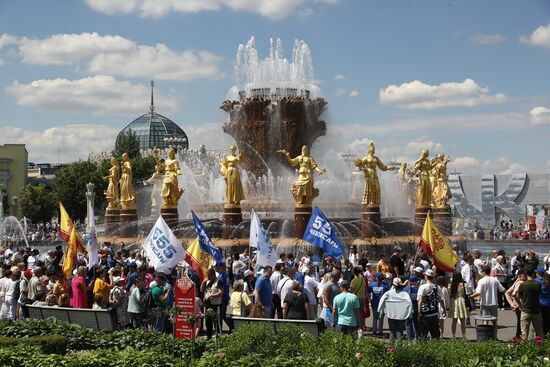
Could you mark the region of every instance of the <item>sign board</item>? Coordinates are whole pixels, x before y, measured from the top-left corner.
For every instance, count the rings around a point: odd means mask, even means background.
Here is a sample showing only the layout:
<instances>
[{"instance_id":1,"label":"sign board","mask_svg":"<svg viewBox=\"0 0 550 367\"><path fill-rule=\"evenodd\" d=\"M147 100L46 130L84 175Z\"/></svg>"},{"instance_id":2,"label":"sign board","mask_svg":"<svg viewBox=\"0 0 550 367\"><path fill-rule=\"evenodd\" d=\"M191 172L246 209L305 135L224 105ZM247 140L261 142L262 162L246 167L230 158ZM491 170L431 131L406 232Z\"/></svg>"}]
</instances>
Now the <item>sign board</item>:
<instances>
[{"instance_id":1,"label":"sign board","mask_svg":"<svg viewBox=\"0 0 550 367\"><path fill-rule=\"evenodd\" d=\"M179 311L175 316L175 337L181 339L194 339L194 326L186 321L186 314L189 313L194 314L195 310L195 284L185 273L181 278L176 281L174 293L174 304Z\"/></svg>"}]
</instances>

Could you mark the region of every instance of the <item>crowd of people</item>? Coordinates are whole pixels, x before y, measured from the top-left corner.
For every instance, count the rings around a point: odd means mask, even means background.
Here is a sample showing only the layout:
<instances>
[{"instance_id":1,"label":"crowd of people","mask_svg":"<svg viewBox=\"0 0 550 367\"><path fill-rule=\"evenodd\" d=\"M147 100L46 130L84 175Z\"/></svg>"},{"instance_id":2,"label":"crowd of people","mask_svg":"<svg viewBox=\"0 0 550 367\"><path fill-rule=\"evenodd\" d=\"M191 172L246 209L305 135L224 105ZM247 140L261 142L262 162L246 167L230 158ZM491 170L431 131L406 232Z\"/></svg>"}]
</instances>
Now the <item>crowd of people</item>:
<instances>
[{"instance_id":1,"label":"crowd of people","mask_svg":"<svg viewBox=\"0 0 550 367\"><path fill-rule=\"evenodd\" d=\"M445 331L445 319L450 318L452 337L464 338L471 311L479 304L481 314L498 318L498 310L511 309L517 317L516 335L527 339L531 325L536 335L541 337L550 331L550 253L540 261L536 253L516 251L511 259L502 251L494 251L484 259L478 250L461 252L457 246L452 246L460 260L453 273L446 273L436 268L425 251L420 248L416 254L407 254L397 245L390 256L385 253L378 254L376 262L369 260L369 253L353 247L347 256L338 260L329 257L319 258L309 251L297 260L292 253L282 254L273 268L255 266L255 256L246 250L228 255L224 262L211 267L202 281L189 265L182 263L169 274L155 272L140 251L115 250L106 243L100 249L99 265L88 267L86 254L78 256L78 265L68 281L62 268L63 252L60 246L41 257L37 249L7 247L0 252L0 321L28 317L26 305L30 304L54 307L113 309L120 327L147 328L160 332L172 332L170 312L174 303L173 283L186 273L196 285L195 333L203 332L209 338L225 329L233 330L235 316L307 320L323 319L326 327L359 336L369 332L375 336L383 335L384 322L387 318L390 340L432 338L439 338Z\"/></svg>"}]
</instances>

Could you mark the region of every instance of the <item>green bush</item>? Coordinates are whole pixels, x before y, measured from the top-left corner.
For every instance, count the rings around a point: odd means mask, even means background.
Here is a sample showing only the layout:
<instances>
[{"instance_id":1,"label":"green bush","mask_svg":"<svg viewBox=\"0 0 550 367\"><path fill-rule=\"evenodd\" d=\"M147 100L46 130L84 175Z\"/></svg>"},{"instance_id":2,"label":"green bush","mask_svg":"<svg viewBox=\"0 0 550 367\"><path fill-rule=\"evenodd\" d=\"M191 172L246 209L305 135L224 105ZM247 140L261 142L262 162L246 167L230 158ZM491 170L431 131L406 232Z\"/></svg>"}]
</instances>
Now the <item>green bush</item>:
<instances>
[{"instance_id":1,"label":"green bush","mask_svg":"<svg viewBox=\"0 0 550 367\"><path fill-rule=\"evenodd\" d=\"M67 338L63 336L57 335L49 335L47 336L43 336L21 337L18 338L14 337L10 337L0 336L0 348L4 348L16 346L18 345L35 346L39 347L41 351L47 354L66 354L68 347L69 342Z\"/></svg>"}]
</instances>

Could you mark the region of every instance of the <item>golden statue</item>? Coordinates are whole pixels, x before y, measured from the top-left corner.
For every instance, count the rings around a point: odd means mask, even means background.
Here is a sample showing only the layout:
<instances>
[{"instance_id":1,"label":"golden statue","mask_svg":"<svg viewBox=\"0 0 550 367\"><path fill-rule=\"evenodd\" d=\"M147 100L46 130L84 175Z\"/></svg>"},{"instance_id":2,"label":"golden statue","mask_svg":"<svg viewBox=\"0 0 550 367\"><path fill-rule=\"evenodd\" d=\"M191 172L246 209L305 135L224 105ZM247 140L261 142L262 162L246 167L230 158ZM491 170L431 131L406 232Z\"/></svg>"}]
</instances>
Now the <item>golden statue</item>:
<instances>
[{"instance_id":1,"label":"golden statue","mask_svg":"<svg viewBox=\"0 0 550 367\"><path fill-rule=\"evenodd\" d=\"M299 167L298 178L293 184L291 189L295 202L296 207L311 207L312 205L313 199L319 195L319 190L314 187L314 179L313 172L317 171L320 175L326 172L326 168L320 169L316 163L313 157L309 155L309 151L308 147L304 145L302 148L302 154L294 158L290 158L289 153L285 150L278 150L278 152L284 154L292 167Z\"/></svg>"},{"instance_id":2,"label":"golden statue","mask_svg":"<svg viewBox=\"0 0 550 367\"><path fill-rule=\"evenodd\" d=\"M238 165L244 161L244 157L242 153L236 155L237 149L236 145L231 145L230 149L230 153L231 154L220 160L220 174L223 176L226 183L226 196L227 202L226 207L237 207L240 205L240 201L245 199L244 193L238 169Z\"/></svg>"},{"instance_id":3,"label":"golden statue","mask_svg":"<svg viewBox=\"0 0 550 367\"><path fill-rule=\"evenodd\" d=\"M359 170L363 170L365 179L363 199L362 200L362 204L370 207L379 207L381 203L381 194L380 185L377 174L377 166L381 171L393 170L393 168L389 168L381 162L379 158L375 154L375 148L372 142L369 147L367 155L362 159L357 159L353 161Z\"/></svg>"},{"instance_id":4,"label":"golden statue","mask_svg":"<svg viewBox=\"0 0 550 367\"><path fill-rule=\"evenodd\" d=\"M118 187L120 175L120 169L118 160L115 158L111 158L111 167L108 175L103 178L108 180L108 185L107 189L104 193L108 203L107 209L119 209L119 187Z\"/></svg>"},{"instance_id":5,"label":"golden statue","mask_svg":"<svg viewBox=\"0 0 550 367\"><path fill-rule=\"evenodd\" d=\"M135 208L135 196L132 182L133 178L132 169L129 157L127 153L123 153L122 158L122 165L121 169L122 173L120 179L120 201L122 209L126 209Z\"/></svg>"},{"instance_id":6,"label":"golden statue","mask_svg":"<svg viewBox=\"0 0 550 367\"><path fill-rule=\"evenodd\" d=\"M445 158L442 154L437 156L436 165L433 170L435 174L435 186L433 189L433 200L435 208L443 208L448 207L448 201L452 196L448 184L447 165L450 161L450 157Z\"/></svg>"},{"instance_id":7,"label":"golden statue","mask_svg":"<svg viewBox=\"0 0 550 367\"><path fill-rule=\"evenodd\" d=\"M415 202L416 200L416 208L426 208L431 206L432 192L432 187L430 179L430 174L433 167L432 162L428 159L429 151L427 150L423 150L420 158L415 162L412 174L418 173L419 176L416 191Z\"/></svg>"},{"instance_id":8,"label":"golden statue","mask_svg":"<svg viewBox=\"0 0 550 367\"><path fill-rule=\"evenodd\" d=\"M176 159L176 153L174 148L170 148L168 151L168 155L166 159L163 163L158 160L158 153L155 158L160 171L164 171L164 176L161 194L163 201L162 208L173 208L177 207L180 198L184 190L179 188L177 176L181 175L180 165Z\"/></svg>"}]
</instances>

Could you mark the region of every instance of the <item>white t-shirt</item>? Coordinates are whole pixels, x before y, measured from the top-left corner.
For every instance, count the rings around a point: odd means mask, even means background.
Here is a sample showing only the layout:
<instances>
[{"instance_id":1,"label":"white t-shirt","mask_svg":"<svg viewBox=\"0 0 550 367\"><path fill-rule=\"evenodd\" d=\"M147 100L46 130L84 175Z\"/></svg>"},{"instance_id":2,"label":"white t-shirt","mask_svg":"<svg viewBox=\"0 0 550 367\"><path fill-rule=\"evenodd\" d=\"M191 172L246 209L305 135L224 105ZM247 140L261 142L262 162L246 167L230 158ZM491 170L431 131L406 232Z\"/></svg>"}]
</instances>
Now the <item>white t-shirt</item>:
<instances>
[{"instance_id":1,"label":"white t-shirt","mask_svg":"<svg viewBox=\"0 0 550 367\"><path fill-rule=\"evenodd\" d=\"M279 294L281 302L281 307L283 307L284 299L285 299L287 294L291 291L293 282L293 280L286 276L280 280L278 285L278 289L277 293Z\"/></svg>"},{"instance_id":2,"label":"white t-shirt","mask_svg":"<svg viewBox=\"0 0 550 367\"><path fill-rule=\"evenodd\" d=\"M282 275L280 271L274 271L271 276L270 279L271 284L272 288L272 294L277 294L277 290L278 284L282 277Z\"/></svg>"},{"instance_id":3,"label":"white t-shirt","mask_svg":"<svg viewBox=\"0 0 550 367\"><path fill-rule=\"evenodd\" d=\"M29 269L34 270L36 263L36 258L32 255L28 257L27 262L28 265L27 265Z\"/></svg>"},{"instance_id":4,"label":"white t-shirt","mask_svg":"<svg viewBox=\"0 0 550 367\"><path fill-rule=\"evenodd\" d=\"M439 302L442 298L442 296L437 285L433 283L426 283L419 286L418 292L417 299L422 299L422 309L418 311L425 316L437 316L439 311Z\"/></svg>"},{"instance_id":5,"label":"white t-shirt","mask_svg":"<svg viewBox=\"0 0 550 367\"><path fill-rule=\"evenodd\" d=\"M498 292L504 292L505 289L498 280L498 279L493 277L487 276L482 277L479 281L475 292L481 294L480 306L496 306L498 303Z\"/></svg>"},{"instance_id":6,"label":"white t-shirt","mask_svg":"<svg viewBox=\"0 0 550 367\"><path fill-rule=\"evenodd\" d=\"M316 305L317 303L316 293L315 289L319 289L319 282L318 282L312 277L308 275L305 276L304 285L304 293L307 295L308 299L308 303L311 305Z\"/></svg>"}]
</instances>

